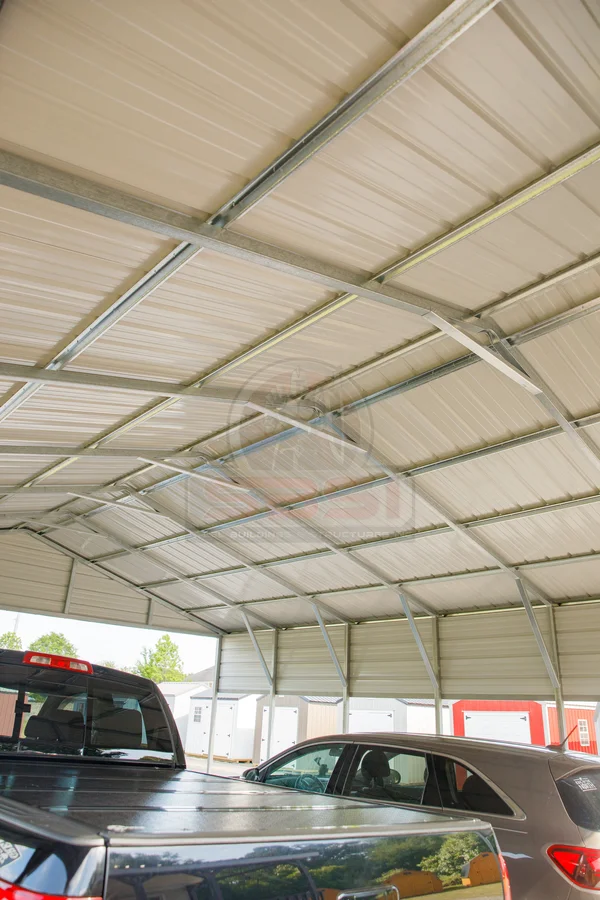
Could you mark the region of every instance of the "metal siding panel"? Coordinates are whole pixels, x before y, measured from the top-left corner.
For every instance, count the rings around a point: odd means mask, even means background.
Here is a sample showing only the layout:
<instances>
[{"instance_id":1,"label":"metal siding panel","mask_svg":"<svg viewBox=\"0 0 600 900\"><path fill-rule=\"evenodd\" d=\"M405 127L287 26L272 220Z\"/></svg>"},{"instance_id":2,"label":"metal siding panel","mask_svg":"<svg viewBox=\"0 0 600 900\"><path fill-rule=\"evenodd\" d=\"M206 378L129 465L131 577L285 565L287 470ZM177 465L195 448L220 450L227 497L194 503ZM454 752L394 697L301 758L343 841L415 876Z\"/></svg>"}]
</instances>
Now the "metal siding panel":
<instances>
[{"instance_id":1,"label":"metal siding panel","mask_svg":"<svg viewBox=\"0 0 600 900\"><path fill-rule=\"evenodd\" d=\"M393 621L395 622L366 624L352 627L350 638L350 695L357 697L427 698L433 696L432 686L407 621ZM418 619L417 625L431 661L433 661L433 632L431 619Z\"/></svg>"},{"instance_id":2,"label":"metal siding panel","mask_svg":"<svg viewBox=\"0 0 600 900\"><path fill-rule=\"evenodd\" d=\"M440 663L443 697L455 699L482 699L487 698L536 700L553 699L553 690L524 610L442 618L439 623L440 647ZM549 622L547 610L536 610L536 616L547 646L550 647Z\"/></svg>"},{"instance_id":3,"label":"metal siding panel","mask_svg":"<svg viewBox=\"0 0 600 900\"><path fill-rule=\"evenodd\" d=\"M339 696L342 690L340 680L319 628L307 628L284 631L279 635L278 654L278 668L277 689L278 693L295 695L299 694ZM342 666L344 661L344 626L328 626L328 631L331 641Z\"/></svg>"},{"instance_id":4,"label":"metal siding panel","mask_svg":"<svg viewBox=\"0 0 600 900\"><path fill-rule=\"evenodd\" d=\"M587 700L597 702L598 698L598 685L600 677L600 655L597 650L600 636L600 603L586 603L579 605L570 605L557 608L555 615L562 681L565 699L575 701Z\"/></svg>"},{"instance_id":5,"label":"metal siding panel","mask_svg":"<svg viewBox=\"0 0 600 900\"><path fill-rule=\"evenodd\" d=\"M0 607L19 610L19 609L50 615L62 612L64 604L71 566L70 560L55 551L42 546L35 540L25 534L9 533L0 535Z\"/></svg>"},{"instance_id":6,"label":"metal siding panel","mask_svg":"<svg viewBox=\"0 0 600 900\"><path fill-rule=\"evenodd\" d=\"M236 692L241 693L266 693L270 690L264 671L248 634L227 635L223 638L218 688L220 693ZM270 670L272 669L273 648L274 632L259 631L255 633L258 644Z\"/></svg>"}]
</instances>

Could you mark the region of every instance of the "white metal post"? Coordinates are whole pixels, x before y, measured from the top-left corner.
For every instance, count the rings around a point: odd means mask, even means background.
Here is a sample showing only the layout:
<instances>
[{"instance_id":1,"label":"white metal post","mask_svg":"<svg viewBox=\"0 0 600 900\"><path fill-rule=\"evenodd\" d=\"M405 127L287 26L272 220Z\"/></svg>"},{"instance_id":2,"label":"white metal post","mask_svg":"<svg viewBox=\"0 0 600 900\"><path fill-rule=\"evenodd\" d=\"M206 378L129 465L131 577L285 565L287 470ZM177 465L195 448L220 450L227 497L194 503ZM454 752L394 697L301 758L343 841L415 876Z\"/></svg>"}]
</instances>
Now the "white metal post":
<instances>
[{"instance_id":1,"label":"white metal post","mask_svg":"<svg viewBox=\"0 0 600 900\"><path fill-rule=\"evenodd\" d=\"M345 672L346 682L343 686L342 705L342 732L346 734L349 730L349 693L350 671L350 654L351 628L349 624L344 625L345 643L344 642L345 657Z\"/></svg>"},{"instance_id":2,"label":"white metal post","mask_svg":"<svg viewBox=\"0 0 600 900\"><path fill-rule=\"evenodd\" d=\"M551 644L553 659L558 681L554 691L556 704L559 739L561 743L568 737L563 691L562 681L555 615L555 610L553 607L548 609L550 626Z\"/></svg>"},{"instance_id":3,"label":"white metal post","mask_svg":"<svg viewBox=\"0 0 600 900\"><path fill-rule=\"evenodd\" d=\"M274 731L274 723L276 707L277 673L278 651L278 632L276 629L273 635L272 674L269 697L268 721L267 740L267 758L270 758L272 754L272 747Z\"/></svg>"},{"instance_id":4,"label":"white metal post","mask_svg":"<svg viewBox=\"0 0 600 900\"><path fill-rule=\"evenodd\" d=\"M218 637L217 650L215 662L215 669L209 729L209 739L207 755L207 763L206 772L210 773L213 761L218 699L222 650L222 637Z\"/></svg>"},{"instance_id":5,"label":"white metal post","mask_svg":"<svg viewBox=\"0 0 600 900\"><path fill-rule=\"evenodd\" d=\"M443 734L443 700L441 688L441 668L439 638L439 620L436 616L432 621L433 639L434 659L433 663L436 675L437 683L434 687L435 717L435 730L436 734Z\"/></svg>"}]
</instances>

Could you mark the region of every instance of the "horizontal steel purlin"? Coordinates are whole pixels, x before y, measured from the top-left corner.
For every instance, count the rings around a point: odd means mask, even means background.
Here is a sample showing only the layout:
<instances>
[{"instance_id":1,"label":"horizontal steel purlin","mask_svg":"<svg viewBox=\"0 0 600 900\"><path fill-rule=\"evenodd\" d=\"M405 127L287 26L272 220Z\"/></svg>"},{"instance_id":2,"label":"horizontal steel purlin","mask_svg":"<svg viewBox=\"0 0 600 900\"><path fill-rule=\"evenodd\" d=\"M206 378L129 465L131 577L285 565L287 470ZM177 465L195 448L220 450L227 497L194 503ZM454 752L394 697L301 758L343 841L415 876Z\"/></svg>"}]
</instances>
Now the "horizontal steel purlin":
<instances>
[{"instance_id":1,"label":"horizontal steel purlin","mask_svg":"<svg viewBox=\"0 0 600 900\"><path fill-rule=\"evenodd\" d=\"M514 564L509 567L513 571L524 568L533 570L546 567L600 559L600 554L592 553L586 553L579 555L572 555L564 557L547 558L543 560L531 562L525 561ZM502 572L496 566L464 572L429 576L413 579L408 578L402 583L409 584L420 584L476 577L482 574L498 574ZM311 553L259 563L263 568L267 568L324 558L332 555L331 551L323 550ZM184 576L186 580L194 582L237 574L244 569L239 566ZM392 543L395 539L385 539L381 542L373 542L354 545L344 548L356 551L366 550L382 544ZM447 525L431 531L409 536L405 539L451 533L452 531ZM165 586L175 582L171 578L150 582L145 586L152 587ZM93 561L101 563L110 561L121 557L121 552L100 557ZM351 591L374 585L368 584L360 588L354 587L347 589Z\"/></svg>"},{"instance_id":2,"label":"horizontal steel purlin","mask_svg":"<svg viewBox=\"0 0 600 900\"><path fill-rule=\"evenodd\" d=\"M390 582L394 589L412 588L432 584L442 584L446 582L475 579L488 576L505 576L497 567L445 575L436 575ZM581 555L514 564L512 569L515 574L566 565L590 561L595 562L600 562L600 553L590 553ZM365 584L361 585L315 592L312 596L318 600L322 598L334 598L378 591L390 590L392 588L379 584ZM284 602L295 599L292 595L244 601L244 605L265 605ZM552 600L553 605L559 605L589 598L568 598ZM201 608L205 611L221 607L205 606ZM445 615L444 610L436 610L436 615ZM507 579L507 585L515 584L511 579ZM495 607L482 607L482 609L492 609ZM519 605L515 596L515 605ZM543 608L543 603L536 604ZM207 575L202 577L211 577Z\"/></svg>"}]
</instances>

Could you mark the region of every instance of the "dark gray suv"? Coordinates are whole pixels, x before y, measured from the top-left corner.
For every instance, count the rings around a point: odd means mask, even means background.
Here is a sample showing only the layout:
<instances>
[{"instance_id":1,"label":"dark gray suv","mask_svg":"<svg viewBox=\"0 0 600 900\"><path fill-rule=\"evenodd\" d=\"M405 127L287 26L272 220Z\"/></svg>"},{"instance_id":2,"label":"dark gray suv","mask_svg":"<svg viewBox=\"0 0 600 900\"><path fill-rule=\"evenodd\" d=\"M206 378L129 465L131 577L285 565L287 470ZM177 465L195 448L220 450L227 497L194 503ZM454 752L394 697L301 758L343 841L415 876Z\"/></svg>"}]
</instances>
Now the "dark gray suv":
<instances>
[{"instance_id":1,"label":"dark gray suv","mask_svg":"<svg viewBox=\"0 0 600 900\"><path fill-rule=\"evenodd\" d=\"M305 742L244 773L246 779L300 790L339 795L468 817L477 816L493 825L509 872L514 900L583 900L595 894L600 898L600 758L550 749L440 736L395 734L373 734L339 735Z\"/></svg>"}]
</instances>

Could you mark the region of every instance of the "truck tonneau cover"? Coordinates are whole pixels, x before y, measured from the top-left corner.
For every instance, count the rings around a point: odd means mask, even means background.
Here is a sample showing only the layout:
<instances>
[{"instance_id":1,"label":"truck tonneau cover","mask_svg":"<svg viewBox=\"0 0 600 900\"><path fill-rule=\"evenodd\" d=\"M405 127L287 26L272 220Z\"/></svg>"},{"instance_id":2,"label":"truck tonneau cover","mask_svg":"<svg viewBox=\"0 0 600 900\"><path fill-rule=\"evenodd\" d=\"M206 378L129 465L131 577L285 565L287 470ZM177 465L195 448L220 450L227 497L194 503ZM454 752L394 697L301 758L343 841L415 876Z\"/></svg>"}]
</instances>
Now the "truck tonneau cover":
<instances>
[{"instance_id":1,"label":"truck tonneau cover","mask_svg":"<svg viewBox=\"0 0 600 900\"><path fill-rule=\"evenodd\" d=\"M4 760L0 780L0 815L5 816L8 806L13 808L13 821L20 818L17 804L35 807L46 829L53 820L62 834L60 839L69 841L69 830L60 827L71 823L82 838L87 830L90 840L106 837L112 845L153 842L204 843L231 841L284 840L308 834L332 837L337 834L355 837L393 832L411 834L472 830L473 821L322 795L311 794L212 776L192 771L105 763L101 764L42 760Z\"/></svg>"}]
</instances>

